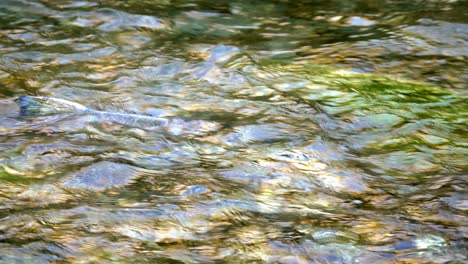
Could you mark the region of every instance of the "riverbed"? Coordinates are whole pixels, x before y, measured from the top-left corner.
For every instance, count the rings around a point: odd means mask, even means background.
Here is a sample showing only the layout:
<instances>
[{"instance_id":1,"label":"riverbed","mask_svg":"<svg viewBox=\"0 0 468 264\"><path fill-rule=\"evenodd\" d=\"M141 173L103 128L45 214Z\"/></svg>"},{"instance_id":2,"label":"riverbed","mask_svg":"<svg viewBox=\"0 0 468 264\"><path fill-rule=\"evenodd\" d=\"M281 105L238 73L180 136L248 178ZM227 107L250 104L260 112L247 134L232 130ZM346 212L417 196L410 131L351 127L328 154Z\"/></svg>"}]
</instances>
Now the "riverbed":
<instances>
[{"instance_id":1,"label":"riverbed","mask_svg":"<svg viewBox=\"0 0 468 264\"><path fill-rule=\"evenodd\" d=\"M171 1L40 1L4 0L0 2L0 263L467 263L467 221L467 82L468 28L464 1L343 1ZM44 96L66 99L100 111L145 115L172 120L166 127L127 126L81 114L21 116L15 100L21 95Z\"/></svg>"}]
</instances>

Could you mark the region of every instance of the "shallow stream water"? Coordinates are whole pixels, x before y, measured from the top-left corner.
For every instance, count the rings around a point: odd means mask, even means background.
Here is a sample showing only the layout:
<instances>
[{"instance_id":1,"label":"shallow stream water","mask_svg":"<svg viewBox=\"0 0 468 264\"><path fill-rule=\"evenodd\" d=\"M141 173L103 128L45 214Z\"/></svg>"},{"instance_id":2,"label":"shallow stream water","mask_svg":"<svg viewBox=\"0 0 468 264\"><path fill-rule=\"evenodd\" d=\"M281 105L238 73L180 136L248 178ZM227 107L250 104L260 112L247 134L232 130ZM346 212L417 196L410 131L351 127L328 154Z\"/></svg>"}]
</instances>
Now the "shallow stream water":
<instances>
[{"instance_id":1,"label":"shallow stream water","mask_svg":"<svg viewBox=\"0 0 468 264\"><path fill-rule=\"evenodd\" d=\"M0 263L466 263L468 230L467 159L467 102L468 10L464 1L283 1L170 1L79 1L1 0L0 5ZM78 114L21 117L15 99L22 95L39 95L66 99L100 111L148 115L172 120L166 127L127 126Z\"/></svg>"}]
</instances>

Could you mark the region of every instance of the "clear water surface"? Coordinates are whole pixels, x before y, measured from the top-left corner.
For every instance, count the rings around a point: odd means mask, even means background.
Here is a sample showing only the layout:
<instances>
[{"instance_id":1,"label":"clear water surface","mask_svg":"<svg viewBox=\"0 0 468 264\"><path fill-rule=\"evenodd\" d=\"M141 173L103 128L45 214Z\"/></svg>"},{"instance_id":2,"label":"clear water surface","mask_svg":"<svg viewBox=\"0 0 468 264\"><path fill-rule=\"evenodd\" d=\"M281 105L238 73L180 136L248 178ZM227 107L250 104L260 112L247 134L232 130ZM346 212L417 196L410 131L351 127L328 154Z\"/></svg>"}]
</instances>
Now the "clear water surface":
<instances>
[{"instance_id":1,"label":"clear water surface","mask_svg":"<svg viewBox=\"0 0 468 264\"><path fill-rule=\"evenodd\" d=\"M0 5L0 263L467 263L467 218L467 102L466 93L468 42L467 6L465 1L320 1L247 1L109 0L89 1L1 0ZM126 126L81 115L19 116L15 99L21 95L40 95L67 99L98 110L163 117L172 120L169 126L154 128Z\"/></svg>"}]
</instances>

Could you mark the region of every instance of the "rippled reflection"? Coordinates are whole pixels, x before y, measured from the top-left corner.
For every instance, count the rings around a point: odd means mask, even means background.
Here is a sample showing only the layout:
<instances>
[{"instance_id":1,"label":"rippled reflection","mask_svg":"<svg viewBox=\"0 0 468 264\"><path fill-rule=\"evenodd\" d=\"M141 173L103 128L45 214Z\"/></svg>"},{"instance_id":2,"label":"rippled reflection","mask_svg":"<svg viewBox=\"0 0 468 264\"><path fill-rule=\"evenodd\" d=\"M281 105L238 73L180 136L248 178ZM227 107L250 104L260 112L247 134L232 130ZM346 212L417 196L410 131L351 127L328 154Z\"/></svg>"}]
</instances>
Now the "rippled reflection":
<instances>
[{"instance_id":1,"label":"rippled reflection","mask_svg":"<svg viewBox=\"0 0 468 264\"><path fill-rule=\"evenodd\" d=\"M0 262L10 263L258 263L466 263L467 216L466 173L467 169L466 84L467 28L462 1L395 2L351 1L136 1L41 1L3 0L0 7ZM67 99L110 116L71 112L22 116L15 101L20 95L45 96ZM117 122L115 116L140 115L156 120L169 120L164 125L150 127L134 122Z\"/></svg>"}]
</instances>

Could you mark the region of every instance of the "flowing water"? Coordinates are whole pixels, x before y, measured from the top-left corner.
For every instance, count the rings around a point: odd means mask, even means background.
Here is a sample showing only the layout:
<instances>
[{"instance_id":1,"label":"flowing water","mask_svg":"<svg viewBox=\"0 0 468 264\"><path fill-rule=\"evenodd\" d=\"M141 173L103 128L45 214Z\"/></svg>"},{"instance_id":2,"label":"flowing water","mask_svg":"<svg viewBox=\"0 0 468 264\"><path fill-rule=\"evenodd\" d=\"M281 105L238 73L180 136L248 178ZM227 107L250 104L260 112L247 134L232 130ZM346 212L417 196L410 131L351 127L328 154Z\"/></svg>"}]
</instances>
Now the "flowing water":
<instances>
[{"instance_id":1,"label":"flowing water","mask_svg":"<svg viewBox=\"0 0 468 264\"><path fill-rule=\"evenodd\" d=\"M52 1L1 0L0 5L0 263L466 263L468 230L467 159L467 98L466 93L468 42L467 6L465 1L320 1L260 1L144 0ZM15 100L22 95L48 96L69 100L99 111L146 115L170 120L166 126L128 125L84 114L21 116Z\"/></svg>"}]
</instances>

